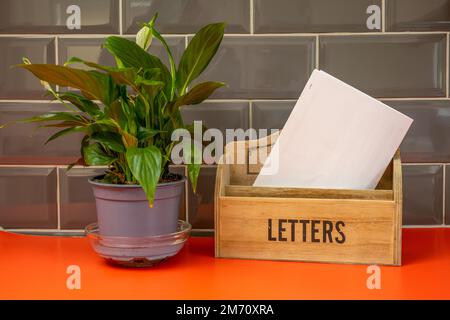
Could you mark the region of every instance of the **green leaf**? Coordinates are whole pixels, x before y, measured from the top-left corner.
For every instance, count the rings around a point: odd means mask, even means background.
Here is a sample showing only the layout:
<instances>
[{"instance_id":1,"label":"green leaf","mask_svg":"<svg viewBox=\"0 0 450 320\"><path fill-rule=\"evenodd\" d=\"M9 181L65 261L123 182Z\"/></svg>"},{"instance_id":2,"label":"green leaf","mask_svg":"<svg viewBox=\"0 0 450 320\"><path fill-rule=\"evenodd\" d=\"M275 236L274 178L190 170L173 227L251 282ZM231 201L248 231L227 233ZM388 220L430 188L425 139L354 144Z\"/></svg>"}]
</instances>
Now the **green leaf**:
<instances>
[{"instance_id":1,"label":"green leaf","mask_svg":"<svg viewBox=\"0 0 450 320\"><path fill-rule=\"evenodd\" d=\"M66 93L59 94L59 96L62 100L70 102L70 103L76 107L81 111L86 113L92 116L96 116L102 113L98 105L92 101L81 96L77 94L69 92L64 92Z\"/></svg>"},{"instance_id":2,"label":"green leaf","mask_svg":"<svg viewBox=\"0 0 450 320\"><path fill-rule=\"evenodd\" d=\"M87 66L101 70L107 72L117 84L121 84L128 85L135 89L135 84L134 82L137 74L136 69L132 67L126 68L125 67L121 68L117 68L106 66L101 65L93 62L87 61L77 57L71 57L64 65L66 66L70 64L77 63L81 63Z\"/></svg>"},{"instance_id":3,"label":"green leaf","mask_svg":"<svg viewBox=\"0 0 450 320\"><path fill-rule=\"evenodd\" d=\"M165 84L161 81L148 79L143 78L139 76L138 76L136 80L136 84L140 85L151 86L162 86Z\"/></svg>"},{"instance_id":4,"label":"green leaf","mask_svg":"<svg viewBox=\"0 0 450 320\"><path fill-rule=\"evenodd\" d=\"M92 125L97 125L104 126L106 129L114 131L120 132L121 129L119 125L114 119L110 118L103 118L105 119L100 119L95 121Z\"/></svg>"},{"instance_id":5,"label":"green leaf","mask_svg":"<svg viewBox=\"0 0 450 320\"><path fill-rule=\"evenodd\" d=\"M61 121L63 122L53 123L47 124L39 126L40 127L52 128L57 127L55 128L67 127L71 127L78 126L79 124L78 122L70 121ZM83 126L84 128L89 127L87 126Z\"/></svg>"},{"instance_id":6,"label":"green leaf","mask_svg":"<svg viewBox=\"0 0 450 320\"><path fill-rule=\"evenodd\" d=\"M124 146L122 142L122 138L121 135L114 132L109 132L101 131L99 132L95 132L91 137L91 139L100 143L111 150L116 152L123 153L126 151Z\"/></svg>"},{"instance_id":7,"label":"green leaf","mask_svg":"<svg viewBox=\"0 0 450 320\"><path fill-rule=\"evenodd\" d=\"M106 154L102 148L99 143L95 143L83 147L82 150L84 161L89 165L108 165L112 163L115 159L115 158L110 156Z\"/></svg>"},{"instance_id":8,"label":"green leaf","mask_svg":"<svg viewBox=\"0 0 450 320\"><path fill-rule=\"evenodd\" d=\"M188 46L182 56L178 67L177 78L177 86L179 95L184 95L187 87L193 80L199 76L208 65L218 49L223 37L225 27L225 23L216 23L214 24L210 24L199 30L189 43Z\"/></svg>"},{"instance_id":9,"label":"green leaf","mask_svg":"<svg viewBox=\"0 0 450 320\"><path fill-rule=\"evenodd\" d=\"M142 78L150 80L154 80L161 79L160 74L161 74L161 70L158 68L149 68L147 69L143 69L143 74Z\"/></svg>"},{"instance_id":10,"label":"green leaf","mask_svg":"<svg viewBox=\"0 0 450 320\"><path fill-rule=\"evenodd\" d=\"M111 69L107 71L111 76L114 81L118 84L121 84L128 85L134 89L136 88L134 81L135 81L136 77L136 70L133 68L111 68Z\"/></svg>"},{"instance_id":11,"label":"green leaf","mask_svg":"<svg viewBox=\"0 0 450 320\"><path fill-rule=\"evenodd\" d=\"M98 69L104 71L108 71L112 69L121 69L119 68L115 68L107 66L104 66L94 62L87 61L78 57L72 57L64 63L64 66L68 66L77 63L83 64L92 68Z\"/></svg>"},{"instance_id":12,"label":"green leaf","mask_svg":"<svg viewBox=\"0 0 450 320\"><path fill-rule=\"evenodd\" d=\"M64 66L68 66L76 63L82 63L86 62L82 59L77 57L70 57L64 64Z\"/></svg>"},{"instance_id":13,"label":"green leaf","mask_svg":"<svg viewBox=\"0 0 450 320\"><path fill-rule=\"evenodd\" d=\"M145 79L139 76L138 76L136 80L137 85L142 87L149 96L151 100L157 93L161 91L161 90L165 85L165 83L161 81L155 80Z\"/></svg>"},{"instance_id":14,"label":"green leaf","mask_svg":"<svg viewBox=\"0 0 450 320\"><path fill-rule=\"evenodd\" d=\"M89 99L97 99L109 105L109 96L110 90L108 80L108 75L103 74L93 70L88 71L62 66L46 64L23 64L18 66L28 70L41 80L64 87L70 87L78 89Z\"/></svg>"},{"instance_id":15,"label":"green leaf","mask_svg":"<svg viewBox=\"0 0 450 320\"><path fill-rule=\"evenodd\" d=\"M178 98L177 106L198 104L202 102L206 99L217 89L226 85L226 84L222 82L217 82L210 81L197 84L184 95Z\"/></svg>"},{"instance_id":16,"label":"green leaf","mask_svg":"<svg viewBox=\"0 0 450 320\"><path fill-rule=\"evenodd\" d=\"M195 194L196 190L198 178L200 171L201 165L199 164L188 164L187 166L188 172L188 176Z\"/></svg>"},{"instance_id":17,"label":"green leaf","mask_svg":"<svg viewBox=\"0 0 450 320\"><path fill-rule=\"evenodd\" d=\"M57 132L48 138L48 140L44 143L46 144L49 142L67 134L79 132L86 130L86 128L82 126L75 126L73 127L67 128Z\"/></svg>"},{"instance_id":18,"label":"green leaf","mask_svg":"<svg viewBox=\"0 0 450 320\"><path fill-rule=\"evenodd\" d=\"M124 67L133 67L139 70L142 69L152 69L156 68L161 70L157 80L161 80L165 85L165 89L166 94L170 94L171 86L171 76L169 71L159 58L148 53L134 42L127 39L116 36L109 36L106 40L103 46L112 54L121 61Z\"/></svg>"},{"instance_id":19,"label":"green leaf","mask_svg":"<svg viewBox=\"0 0 450 320\"><path fill-rule=\"evenodd\" d=\"M117 122L117 121L112 118L104 118L106 119L102 119L98 120L91 124L91 126L100 126L103 130L100 131L110 131L114 133L116 132L117 133L121 135L122 142L125 147L133 147L137 145L138 141L136 137L134 135L127 132L123 130L123 129Z\"/></svg>"},{"instance_id":20,"label":"green leaf","mask_svg":"<svg viewBox=\"0 0 450 320\"><path fill-rule=\"evenodd\" d=\"M49 112L51 113L46 113L41 115L35 116L25 119L19 121L19 122L24 123L42 122L53 121L68 121L82 125L87 125L87 119L84 118L80 115L68 112Z\"/></svg>"},{"instance_id":21,"label":"green leaf","mask_svg":"<svg viewBox=\"0 0 450 320\"><path fill-rule=\"evenodd\" d=\"M149 201L149 205L152 206L153 204L155 191L161 174L161 154L159 149L154 146L150 146L145 148L137 148L135 147L127 149L126 154L126 159L132 173L143 188Z\"/></svg>"},{"instance_id":22,"label":"green leaf","mask_svg":"<svg viewBox=\"0 0 450 320\"><path fill-rule=\"evenodd\" d=\"M43 87L47 90L47 93L54 93L54 91L53 89L48 82L44 81L41 80L40 82ZM32 64L30 60L28 58L24 57L22 59L23 64L30 65L28 64Z\"/></svg>"},{"instance_id":23,"label":"green leaf","mask_svg":"<svg viewBox=\"0 0 450 320\"><path fill-rule=\"evenodd\" d=\"M176 80L176 69L174 59L171 51L169 46L165 40L158 31L151 26L150 29L152 33L152 35L156 37L158 39L165 49L168 55L170 65L171 81L171 90L169 100L172 100L174 96L175 92ZM154 21L154 18L155 20L157 16L156 14L152 21Z\"/></svg>"},{"instance_id":24,"label":"green leaf","mask_svg":"<svg viewBox=\"0 0 450 320\"><path fill-rule=\"evenodd\" d=\"M105 41L103 45L110 53L117 57L121 60L125 67L144 68L159 68L162 63L158 58L150 55L144 50L135 43L127 39L116 36L109 36Z\"/></svg>"},{"instance_id":25,"label":"green leaf","mask_svg":"<svg viewBox=\"0 0 450 320\"><path fill-rule=\"evenodd\" d=\"M110 106L107 111L107 117L101 120L103 121L99 124L105 124L111 126L118 126L119 128L123 128L126 126L127 120L126 114L124 113L122 104L120 101L116 100ZM111 120L115 120L114 124Z\"/></svg>"},{"instance_id":26,"label":"green leaf","mask_svg":"<svg viewBox=\"0 0 450 320\"><path fill-rule=\"evenodd\" d=\"M123 144L124 144L126 148L136 147L138 143L138 139L133 135L127 132L123 131L121 132L122 138Z\"/></svg>"},{"instance_id":27,"label":"green leaf","mask_svg":"<svg viewBox=\"0 0 450 320\"><path fill-rule=\"evenodd\" d=\"M201 148L193 141L191 141L191 149L184 150L182 151L186 153L183 156L185 164L187 165L188 172L188 176L192 186L194 192L196 191L197 183L200 170L202 161L202 155Z\"/></svg>"},{"instance_id":28,"label":"green leaf","mask_svg":"<svg viewBox=\"0 0 450 320\"><path fill-rule=\"evenodd\" d=\"M138 140L141 141L146 141L159 133L163 132L165 131L151 129L142 127L139 127L137 135Z\"/></svg>"}]
</instances>

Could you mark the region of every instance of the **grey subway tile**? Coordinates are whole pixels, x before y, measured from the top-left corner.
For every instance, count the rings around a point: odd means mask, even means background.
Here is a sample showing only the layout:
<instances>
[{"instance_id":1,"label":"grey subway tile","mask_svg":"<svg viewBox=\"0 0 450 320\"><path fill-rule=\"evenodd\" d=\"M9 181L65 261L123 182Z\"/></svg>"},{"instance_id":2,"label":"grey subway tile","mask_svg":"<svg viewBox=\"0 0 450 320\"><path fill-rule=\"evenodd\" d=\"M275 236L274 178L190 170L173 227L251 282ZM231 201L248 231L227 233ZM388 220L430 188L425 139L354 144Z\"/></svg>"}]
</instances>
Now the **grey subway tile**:
<instances>
[{"instance_id":1,"label":"grey subway tile","mask_svg":"<svg viewBox=\"0 0 450 320\"><path fill-rule=\"evenodd\" d=\"M2 9L0 12L0 33L15 33L38 34L46 33L57 34L67 33L74 34L84 33L91 34L98 33L102 34L109 33L119 33L119 0L10 0L2 0ZM77 19L79 10L79 28L74 28L78 23ZM74 5L79 8L73 8Z\"/></svg>"},{"instance_id":2,"label":"grey subway tile","mask_svg":"<svg viewBox=\"0 0 450 320\"><path fill-rule=\"evenodd\" d=\"M80 145L82 134L78 133L64 136L44 144L51 135L59 130L56 128L37 128L42 124L38 123L14 123L16 121L53 111L58 111L67 110L58 103L35 103L31 102L27 103L0 102L0 125L9 124L0 130L0 163L27 164L48 164L71 163L80 157Z\"/></svg>"},{"instance_id":3,"label":"grey subway tile","mask_svg":"<svg viewBox=\"0 0 450 320\"><path fill-rule=\"evenodd\" d=\"M0 225L4 228L43 228L50 229L57 228L57 204L56 200L57 190L57 179L56 168L36 168L14 167L0 167Z\"/></svg>"},{"instance_id":4,"label":"grey subway tile","mask_svg":"<svg viewBox=\"0 0 450 320\"><path fill-rule=\"evenodd\" d=\"M448 163L445 167L445 214L445 224L450 225L450 166Z\"/></svg>"},{"instance_id":5,"label":"grey subway tile","mask_svg":"<svg viewBox=\"0 0 450 320\"><path fill-rule=\"evenodd\" d=\"M214 196L216 172L217 166L202 166L198 180L196 192L193 192L192 186L189 181L188 216L188 220L194 229L214 229Z\"/></svg>"},{"instance_id":6,"label":"grey subway tile","mask_svg":"<svg viewBox=\"0 0 450 320\"><path fill-rule=\"evenodd\" d=\"M443 167L440 165L403 165L403 225L435 225L443 223Z\"/></svg>"},{"instance_id":7,"label":"grey subway tile","mask_svg":"<svg viewBox=\"0 0 450 320\"><path fill-rule=\"evenodd\" d=\"M296 101L252 101L252 127L257 130L264 129L276 129L280 130L282 129L290 114L295 105ZM270 134L270 130L266 133Z\"/></svg>"},{"instance_id":8,"label":"grey subway tile","mask_svg":"<svg viewBox=\"0 0 450 320\"><path fill-rule=\"evenodd\" d=\"M298 98L315 65L315 37L295 36L284 36L280 37L270 36L256 36L252 37L236 36L225 36L221 46L208 67L196 82L210 80L227 82L228 87L219 89L213 94L212 98L261 99L281 99Z\"/></svg>"},{"instance_id":9,"label":"grey subway tile","mask_svg":"<svg viewBox=\"0 0 450 320\"><path fill-rule=\"evenodd\" d=\"M411 117L414 121L400 147L403 162L450 162L450 101L446 100L436 100L426 101L422 100L406 101L388 101L383 102L401 112Z\"/></svg>"},{"instance_id":10,"label":"grey subway tile","mask_svg":"<svg viewBox=\"0 0 450 320\"><path fill-rule=\"evenodd\" d=\"M83 229L89 224L97 221L95 202L93 194L92 187L88 181L89 178L103 174L105 169L101 168L79 168L75 167L68 171L64 168L59 169L60 206L60 221L62 229Z\"/></svg>"},{"instance_id":11,"label":"grey subway tile","mask_svg":"<svg viewBox=\"0 0 450 320\"><path fill-rule=\"evenodd\" d=\"M59 40L59 61L61 65L70 58L73 57L78 57L88 61L96 62L105 65L114 66L115 62L114 58L106 49L102 49L101 46L104 42L106 38L94 38L64 37ZM179 61L184 50L185 44L185 38L180 36L171 36L166 38L166 40L172 52L175 61ZM148 52L161 58L161 59L169 68L169 62L167 54L158 40L154 39L148 51ZM131 41L135 41L134 37L125 37ZM74 67L84 67L78 64Z\"/></svg>"},{"instance_id":12,"label":"grey subway tile","mask_svg":"<svg viewBox=\"0 0 450 320\"><path fill-rule=\"evenodd\" d=\"M104 42L106 38L71 38L63 37L65 38L60 38L58 42L59 64L63 65L66 61L73 57L77 57L87 61L95 62L104 65L111 66L115 66L115 62L114 58L106 49L102 49L101 46ZM89 68L80 64L74 64L73 67L80 68L89 69Z\"/></svg>"},{"instance_id":13,"label":"grey subway tile","mask_svg":"<svg viewBox=\"0 0 450 320\"><path fill-rule=\"evenodd\" d=\"M55 47L53 38L3 37L0 40L0 50L2 53L0 61L0 99L43 99L45 96L45 91L37 78L34 77L31 73L26 70L18 68L11 68L12 65L21 64L23 57L27 57L34 63L55 63Z\"/></svg>"},{"instance_id":14,"label":"grey subway tile","mask_svg":"<svg viewBox=\"0 0 450 320\"><path fill-rule=\"evenodd\" d=\"M317 32L363 32L380 31L381 23L381 0L341 0L339 1L331 0L254 0L254 11L255 33L268 33L283 32L294 33ZM372 10L367 11L370 6L378 6L374 9L377 15L379 11L380 22L376 25L369 24L370 29L367 24L367 20L374 14Z\"/></svg>"},{"instance_id":15,"label":"grey subway tile","mask_svg":"<svg viewBox=\"0 0 450 320\"><path fill-rule=\"evenodd\" d=\"M204 102L198 105L186 106L182 106L181 111L182 119L185 124L191 124L195 121L202 121L202 125L209 129L219 129L225 137L226 129L234 129L241 128L245 130L249 128L249 107L247 102L221 102Z\"/></svg>"},{"instance_id":16,"label":"grey subway tile","mask_svg":"<svg viewBox=\"0 0 450 320\"><path fill-rule=\"evenodd\" d=\"M425 1L421 0L386 0L386 31L446 31L450 30L450 0L429 0Z\"/></svg>"},{"instance_id":17,"label":"grey subway tile","mask_svg":"<svg viewBox=\"0 0 450 320\"><path fill-rule=\"evenodd\" d=\"M320 68L334 76L373 96L380 97L443 97L446 93L446 34L405 34L403 35L368 35L346 36L320 36L320 51L319 64Z\"/></svg>"},{"instance_id":18,"label":"grey subway tile","mask_svg":"<svg viewBox=\"0 0 450 320\"><path fill-rule=\"evenodd\" d=\"M208 23L223 22L227 22L226 32L231 33L250 33L250 1L236 0L229 0L225 1L217 0L156 0L152 1L134 0L123 0L123 20L124 32L128 34L137 32L141 24L149 21L154 14L158 12L157 29L163 33L195 33L202 27Z\"/></svg>"},{"instance_id":19,"label":"grey subway tile","mask_svg":"<svg viewBox=\"0 0 450 320\"><path fill-rule=\"evenodd\" d=\"M249 128L249 107L248 102L229 102L219 101L215 102L204 102L198 105L183 106L181 109L181 114L184 124L191 125L196 121L202 121L203 130L204 135L209 128L211 135L210 141L214 141L216 148L205 154L203 159L205 164L213 164L217 162L221 154L215 152L220 148L220 143L217 139L213 129L219 129L222 135L222 146L225 147L227 141L242 140L253 137L247 129ZM209 144L207 141L204 145ZM234 130L236 129L243 129L241 130Z\"/></svg>"}]
</instances>

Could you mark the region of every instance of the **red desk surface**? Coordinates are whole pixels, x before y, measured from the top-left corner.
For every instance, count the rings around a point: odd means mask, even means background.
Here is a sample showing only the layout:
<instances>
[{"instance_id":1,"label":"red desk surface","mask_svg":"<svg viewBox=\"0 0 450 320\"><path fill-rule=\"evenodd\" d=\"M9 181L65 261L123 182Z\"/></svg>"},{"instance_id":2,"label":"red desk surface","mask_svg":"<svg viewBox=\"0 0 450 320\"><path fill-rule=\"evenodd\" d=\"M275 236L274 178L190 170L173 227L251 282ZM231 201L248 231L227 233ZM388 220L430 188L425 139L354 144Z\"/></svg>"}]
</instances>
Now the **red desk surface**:
<instances>
[{"instance_id":1,"label":"red desk surface","mask_svg":"<svg viewBox=\"0 0 450 320\"><path fill-rule=\"evenodd\" d=\"M264 261L229 259L214 259L214 238L191 238L185 248L176 256L156 267L144 269L126 269L109 265L93 252L87 238L28 236L0 232L0 299L212 299L418 299L450 299L450 229L441 228L437 229L405 229L403 235L403 267L381 267L381 289L369 290L366 285L368 266L291 262ZM68 290L65 282L69 276L66 272L68 265L78 265L81 270L81 290Z\"/></svg>"}]
</instances>

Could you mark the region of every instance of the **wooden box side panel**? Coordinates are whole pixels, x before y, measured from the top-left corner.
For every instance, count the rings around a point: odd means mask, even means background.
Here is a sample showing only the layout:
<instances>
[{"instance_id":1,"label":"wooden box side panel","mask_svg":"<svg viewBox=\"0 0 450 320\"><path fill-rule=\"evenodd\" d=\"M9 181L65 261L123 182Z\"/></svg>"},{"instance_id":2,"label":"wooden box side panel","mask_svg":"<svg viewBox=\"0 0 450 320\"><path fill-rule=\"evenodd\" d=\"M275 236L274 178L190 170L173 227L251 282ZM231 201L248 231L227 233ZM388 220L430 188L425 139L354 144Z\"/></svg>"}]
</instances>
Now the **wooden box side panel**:
<instances>
[{"instance_id":1,"label":"wooden box side panel","mask_svg":"<svg viewBox=\"0 0 450 320\"><path fill-rule=\"evenodd\" d=\"M403 207L402 172L400 153L399 149L394 157L393 164L393 187L395 207L395 218L394 251L394 265L401 265L402 261L402 213Z\"/></svg>"},{"instance_id":2,"label":"wooden box side panel","mask_svg":"<svg viewBox=\"0 0 450 320\"><path fill-rule=\"evenodd\" d=\"M394 237L396 225L395 221L396 209L394 201L365 201L363 206L359 200L296 199L295 199L220 197L218 207L220 214L216 230L218 235L216 239L217 257L328 262L347 263L379 264L396 265ZM330 230L332 224L331 235L323 230ZM291 224L289 220L298 222ZM319 230L313 232L313 228Z\"/></svg>"},{"instance_id":3,"label":"wooden box side panel","mask_svg":"<svg viewBox=\"0 0 450 320\"><path fill-rule=\"evenodd\" d=\"M220 250L219 242L220 236L220 220L221 214L220 205L220 198L225 196L225 186L230 183L230 172L231 164L219 164L217 168L216 175L215 189L214 204L214 222L215 230L214 234L215 238L215 256L218 257L220 256L219 250Z\"/></svg>"}]
</instances>

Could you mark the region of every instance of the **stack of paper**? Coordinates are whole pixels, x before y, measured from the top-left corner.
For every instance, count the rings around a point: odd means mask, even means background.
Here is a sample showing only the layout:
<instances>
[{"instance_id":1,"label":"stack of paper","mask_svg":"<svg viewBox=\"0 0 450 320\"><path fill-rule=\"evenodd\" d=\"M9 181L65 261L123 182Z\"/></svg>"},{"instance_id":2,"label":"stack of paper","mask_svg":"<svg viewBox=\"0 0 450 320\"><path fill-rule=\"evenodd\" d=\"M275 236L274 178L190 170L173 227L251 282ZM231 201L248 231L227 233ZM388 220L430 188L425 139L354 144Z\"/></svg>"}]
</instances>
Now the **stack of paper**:
<instances>
[{"instance_id":1,"label":"stack of paper","mask_svg":"<svg viewBox=\"0 0 450 320\"><path fill-rule=\"evenodd\" d=\"M343 82L322 71L314 70L294 108L254 184L256 186L351 189L371 189L375 188L409 128L412 122L410 118Z\"/></svg>"}]
</instances>

